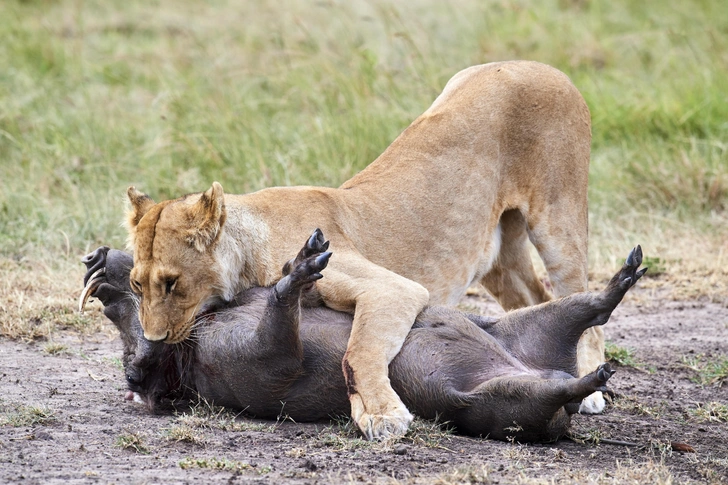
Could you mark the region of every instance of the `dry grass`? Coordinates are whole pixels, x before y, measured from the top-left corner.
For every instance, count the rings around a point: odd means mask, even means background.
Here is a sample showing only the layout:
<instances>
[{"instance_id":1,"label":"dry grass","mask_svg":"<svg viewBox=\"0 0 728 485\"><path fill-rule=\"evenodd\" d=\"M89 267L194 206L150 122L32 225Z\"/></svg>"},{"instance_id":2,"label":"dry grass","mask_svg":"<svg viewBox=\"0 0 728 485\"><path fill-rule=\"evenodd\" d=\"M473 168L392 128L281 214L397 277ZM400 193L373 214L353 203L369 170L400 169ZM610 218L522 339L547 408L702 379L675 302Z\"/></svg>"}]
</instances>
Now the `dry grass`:
<instances>
[{"instance_id":1,"label":"dry grass","mask_svg":"<svg viewBox=\"0 0 728 485\"><path fill-rule=\"evenodd\" d=\"M728 404L711 401L712 402L700 403L696 403L696 408L689 410L689 413L696 419L701 422L728 422Z\"/></svg>"},{"instance_id":2,"label":"dry grass","mask_svg":"<svg viewBox=\"0 0 728 485\"><path fill-rule=\"evenodd\" d=\"M86 334L98 332L106 324L105 319L98 309L90 309L87 313L79 314L76 310L76 301L82 289L83 264L62 257L52 261L37 260L33 261L25 260L17 261L0 257L0 336L27 341L48 338L55 330L68 329Z\"/></svg>"},{"instance_id":3,"label":"dry grass","mask_svg":"<svg viewBox=\"0 0 728 485\"><path fill-rule=\"evenodd\" d=\"M175 422L175 427L181 428L176 432L180 438L197 430L215 430L237 432L246 432L250 431L267 432L273 432L275 429L275 425L248 420L240 417L239 413L234 413L223 407L214 405L203 398L198 398L198 401L186 412L177 415ZM192 442L196 440L181 440Z\"/></svg>"},{"instance_id":4,"label":"dry grass","mask_svg":"<svg viewBox=\"0 0 728 485\"><path fill-rule=\"evenodd\" d=\"M126 450L130 450L136 453L144 454L148 454L150 451L146 443L146 439L144 433L132 432L126 432L117 436L115 443L116 447Z\"/></svg>"},{"instance_id":5,"label":"dry grass","mask_svg":"<svg viewBox=\"0 0 728 485\"><path fill-rule=\"evenodd\" d=\"M616 471L613 473L607 473L596 475L589 475L584 483L609 484L634 485L670 485L677 483L666 465L662 462L647 461L645 462L635 462L629 460L624 462L618 462Z\"/></svg>"},{"instance_id":6,"label":"dry grass","mask_svg":"<svg viewBox=\"0 0 728 485\"><path fill-rule=\"evenodd\" d=\"M174 424L165 430L165 438L170 441L187 443L195 445L203 445L207 440L205 434L198 428L185 424Z\"/></svg>"},{"instance_id":7,"label":"dry grass","mask_svg":"<svg viewBox=\"0 0 728 485\"><path fill-rule=\"evenodd\" d=\"M458 485L481 484L488 484L493 482L490 476L490 469L486 466L481 466L479 467L460 467L442 474L434 479L433 483L436 485Z\"/></svg>"},{"instance_id":8,"label":"dry grass","mask_svg":"<svg viewBox=\"0 0 728 485\"><path fill-rule=\"evenodd\" d=\"M0 425L4 425L16 427L23 427L49 424L56 420L55 411L48 407L43 405L3 405L0 400L0 410L2 413L0 416Z\"/></svg>"},{"instance_id":9,"label":"dry grass","mask_svg":"<svg viewBox=\"0 0 728 485\"><path fill-rule=\"evenodd\" d=\"M43 351L51 355L57 355L61 354L66 353L68 349L66 345L58 343L50 342L43 346Z\"/></svg>"},{"instance_id":10,"label":"dry grass","mask_svg":"<svg viewBox=\"0 0 728 485\"><path fill-rule=\"evenodd\" d=\"M419 418L415 418L408 430L406 435L401 439L405 442L430 448L436 448L449 450L448 443L453 435L454 431L452 427L449 423L436 420L427 420Z\"/></svg>"},{"instance_id":11,"label":"dry grass","mask_svg":"<svg viewBox=\"0 0 728 485\"><path fill-rule=\"evenodd\" d=\"M189 457L180 461L179 464L180 468L185 469L196 468L214 470L220 470L238 472L246 470L251 470L253 467L249 464L244 462L226 459L227 458L220 459L215 457L207 458L189 458ZM263 467L257 473L264 474L269 471Z\"/></svg>"},{"instance_id":12,"label":"dry grass","mask_svg":"<svg viewBox=\"0 0 728 485\"><path fill-rule=\"evenodd\" d=\"M723 355L710 357L702 354L686 356L682 357L682 365L694 372L691 380L702 385L714 385L718 387L722 386L725 380L728 379L728 356Z\"/></svg>"},{"instance_id":13,"label":"dry grass","mask_svg":"<svg viewBox=\"0 0 728 485\"><path fill-rule=\"evenodd\" d=\"M652 266L638 284L642 289L661 290L674 300L704 299L728 306L728 217L715 214L705 233L696 230L692 225L680 221L673 215L660 215L653 213L628 212L620 214L597 210L591 212L590 229L590 288L602 288L623 263L630 249L640 243L645 257L644 266Z\"/></svg>"},{"instance_id":14,"label":"dry grass","mask_svg":"<svg viewBox=\"0 0 728 485\"><path fill-rule=\"evenodd\" d=\"M666 404L662 402L656 405L650 405L643 402L637 397L631 396L621 396L612 402L614 408L631 414L645 416L649 416L657 419L664 415L666 408Z\"/></svg>"}]
</instances>

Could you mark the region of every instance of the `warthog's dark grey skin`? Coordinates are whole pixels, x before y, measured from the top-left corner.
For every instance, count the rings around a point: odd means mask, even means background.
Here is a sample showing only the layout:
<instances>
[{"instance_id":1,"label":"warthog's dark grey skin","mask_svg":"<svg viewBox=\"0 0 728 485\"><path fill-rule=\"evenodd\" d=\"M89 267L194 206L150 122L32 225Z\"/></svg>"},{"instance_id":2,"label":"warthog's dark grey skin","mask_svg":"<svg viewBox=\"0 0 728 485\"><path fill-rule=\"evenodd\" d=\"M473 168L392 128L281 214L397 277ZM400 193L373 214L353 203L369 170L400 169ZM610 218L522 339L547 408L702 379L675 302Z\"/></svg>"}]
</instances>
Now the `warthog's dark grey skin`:
<instances>
[{"instance_id":1,"label":"warthog's dark grey skin","mask_svg":"<svg viewBox=\"0 0 728 485\"><path fill-rule=\"evenodd\" d=\"M310 308L300 304L301 295L315 295L314 283L330 258L322 235L317 230L297 257L284 267L285 276L273 288L254 288L241 294L225 308L202 317L191 340L178 346L145 341L137 315L137 298L129 289L129 272L133 264L131 255L101 247L84 259L89 271L84 282L105 306L105 314L120 330L124 345L124 363L129 389L140 394L152 408L171 400L191 398L198 393L207 400L263 418L275 418L283 414L301 422L348 414L350 408L341 367L353 316L321 307ZM596 391L602 391L613 372L606 363L587 376L576 379L576 345L585 328L604 324L630 287L644 274L646 268L638 271L643 256L638 245L604 291L575 294L562 299L508 313L500 318L486 318L440 307L427 308L418 317L398 356L390 364L390 378L394 389L416 415L450 422L462 434L523 441L553 440L567 432L570 419L565 407ZM94 271L105 267L105 273L88 280Z\"/></svg>"}]
</instances>

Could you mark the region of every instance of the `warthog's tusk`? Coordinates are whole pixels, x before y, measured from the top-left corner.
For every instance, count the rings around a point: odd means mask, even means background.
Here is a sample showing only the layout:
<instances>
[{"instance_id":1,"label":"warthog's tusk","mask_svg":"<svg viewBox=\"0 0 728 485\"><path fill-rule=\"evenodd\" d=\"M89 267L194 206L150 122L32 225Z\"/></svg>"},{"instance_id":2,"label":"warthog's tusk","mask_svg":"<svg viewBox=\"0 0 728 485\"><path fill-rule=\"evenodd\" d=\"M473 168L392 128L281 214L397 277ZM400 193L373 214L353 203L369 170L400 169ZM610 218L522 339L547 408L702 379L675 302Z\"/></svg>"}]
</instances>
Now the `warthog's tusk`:
<instances>
[{"instance_id":1,"label":"warthog's tusk","mask_svg":"<svg viewBox=\"0 0 728 485\"><path fill-rule=\"evenodd\" d=\"M83 313L86 304L88 300L101 283L100 277L106 274L106 268L102 267L95 272L93 274L88 280L80 296L79 301L79 306L78 308L80 313Z\"/></svg>"}]
</instances>

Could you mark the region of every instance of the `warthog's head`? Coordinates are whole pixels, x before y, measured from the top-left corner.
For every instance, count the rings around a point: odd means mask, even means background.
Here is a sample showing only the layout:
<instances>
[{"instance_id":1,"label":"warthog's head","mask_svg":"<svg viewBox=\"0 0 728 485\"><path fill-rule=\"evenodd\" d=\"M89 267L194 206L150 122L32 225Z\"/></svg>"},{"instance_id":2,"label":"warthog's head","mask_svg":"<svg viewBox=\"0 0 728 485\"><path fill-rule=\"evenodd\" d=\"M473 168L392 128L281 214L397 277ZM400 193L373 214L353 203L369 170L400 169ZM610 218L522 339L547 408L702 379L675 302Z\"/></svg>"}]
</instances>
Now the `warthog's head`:
<instances>
[{"instance_id":1,"label":"warthog's head","mask_svg":"<svg viewBox=\"0 0 728 485\"><path fill-rule=\"evenodd\" d=\"M196 316L221 293L221 270L213 252L226 218L222 187L216 181L207 192L183 197L175 200L157 203L131 186L128 191L131 209L128 215L129 242L134 252L134 264L130 277L131 290L141 298L139 308L139 317L145 337L151 341L163 341L170 344L178 343L189 337Z\"/></svg>"},{"instance_id":2,"label":"warthog's head","mask_svg":"<svg viewBox=\"0 0 728 485\"><path fill-rule=\"evenodd\" d=\"M89 298L93 297L99 299L104 305L104 314L112 321L119 331L124 346L123 357L123 364L129 391L126 398L133 399L135 392L151 410L169 407L176 398L182 397L183 387L181 382L182 370L187 368L185 360L189 358L189 347L181 348L157 342L151 342L144 338L138 315L139 297L129 290L129 276L133 261L131 255L102 246L82 259L87 267L87 273L84 279L85 286L80 299L79 310L83 310Z\"/></svg>"}]
</instances>

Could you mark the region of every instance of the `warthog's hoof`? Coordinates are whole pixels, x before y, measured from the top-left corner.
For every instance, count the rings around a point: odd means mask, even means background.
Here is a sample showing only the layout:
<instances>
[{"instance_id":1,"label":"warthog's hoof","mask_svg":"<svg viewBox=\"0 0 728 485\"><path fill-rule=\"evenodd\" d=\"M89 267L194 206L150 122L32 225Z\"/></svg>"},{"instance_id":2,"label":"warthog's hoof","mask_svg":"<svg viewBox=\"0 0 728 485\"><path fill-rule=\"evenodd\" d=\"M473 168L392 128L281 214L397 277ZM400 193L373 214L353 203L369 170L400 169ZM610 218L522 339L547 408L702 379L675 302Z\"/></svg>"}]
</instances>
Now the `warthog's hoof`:
<instances>
[{"instance_id":1,"label":"warthog's hoof","mask_svg":"<svg viewBox=\"0 0 728 485\"><path fill-rule=\"evenodd\" d=\"M607 391L606 384L615 372L611 367L609 363L602 363L592 375L596 377L596 381L595 383L599 391L592 394L583 400L582 401L579 408L579 413L584 414L597 414L602 412L606 406L606 404L602 392Z\"/></svg>"},{"instance_id":2,"label":"warthog's hoof","mask_svg":"<svg viewBox=\"0 0 728 485\"><path fill-rule=\"evenodd\" d=\"M611 367L609 363L602 363L597 370L597 378L605 384L608 380L615 372Z\"/></svg>"},{"instance_id":3,"label":"warthog's hoof","mask_svg":"<svg viewBox=\"0 0 728 485\"><path fill-rule=\"evenodd\" d=\"M638 271L638 269L642 263L643 259L643 253L640 245L638 245L631 250L620 272L619 279L619 286L626 290L632 287L646 272L648 268L644 268Z\"/></svg>"}]
</instances>

